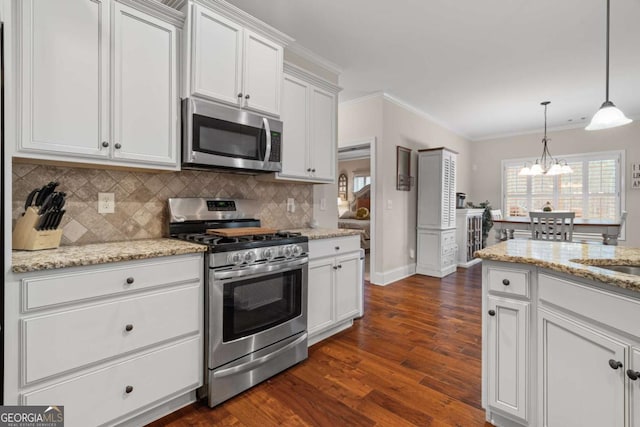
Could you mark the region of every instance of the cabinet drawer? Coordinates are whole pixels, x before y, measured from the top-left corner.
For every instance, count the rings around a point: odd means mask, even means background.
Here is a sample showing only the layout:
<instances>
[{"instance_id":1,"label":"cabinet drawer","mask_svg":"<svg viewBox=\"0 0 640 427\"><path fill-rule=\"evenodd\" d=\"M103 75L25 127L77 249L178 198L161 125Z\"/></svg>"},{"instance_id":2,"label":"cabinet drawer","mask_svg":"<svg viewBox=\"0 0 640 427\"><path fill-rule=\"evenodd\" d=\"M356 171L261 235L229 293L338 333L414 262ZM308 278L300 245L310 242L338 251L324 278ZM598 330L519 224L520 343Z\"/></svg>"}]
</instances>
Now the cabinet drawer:
<instances>
[{"instance_id":1,"label":"cabinet drawer","mask_svg":"<svg viewBox=\"0 0 640 427\"><path fill-rule=\"evenodd\" d=\"M180 336L198 333L201 325L200 293L201 289L198 282L190 286L130 299L21 320L22 383L27 384L76 368Z\"/></svg>"},{"instance_id":2,"label":"cabinet drawer","mask_svg":"<svg viewBox=\"0 0 640 427\"><path fill-rule=\"evenodd\" d=\"M640 325L638 321L640 310L640 301L620 295L611 294L610 291L606 291L543 274L539 274L538 278L539 300L544 303L550 303L564 310L569 311L628 333L640 338Z\"/></svg>"},{"instance_id":3,"label":"cabinet drawer","mask_svg":"<svg viewBox=\"0 0 640 427\"><path fill-rule=\"evenodd\" d=\"M183 258L167 257L157 258L152 261L139 261L120 263L116 266L98 267L91 271L87 271L87 267L83 267L81 271L71 272L66 269L59 273L42 276L26 277L21 280L23 313L39 308L57 305L74 301L112 295L120 293L146 289L183 282L199 281L203 274L202 255L198 254Z\"/></svg>"},{"instance_id":4,"label":"cabinet drawer","mask_svg":"<svg viewBox=\"0 0 640 427\"><path fill-rule=\"evenodd\" d=\"M490 292L511 295L516 295L526 297L530 297L530 290L529 279L530 275L529 271L525 271L512 269L492 268L488 268L488 288Z\"/></svg>"},{"instance_id":5,"label":"cabinet drawer","mask_svg":"<svg viewBox=\"0 0 640 427\"><path fill-rule=\"evenodd\" d=\"M441 244L443 248L448 247L450 247L456 244L456 231L454 228L454 230L442 232L441 237Z\"/></svg>"},{"instance_id":6,"label":"cabinet drawer","mask_svg":"<svg viewBox=\"0 0 640 427\"><path fill-rule=\"evenodd\" d=\"M94 426L101 425L166 397L196 388L201 385L202 371L202 347L200 338L198 337L141 356L55 385L47 388L27 393L22 395L22 403L29 405L49 405L53 402L65 406L65 427L74 427ZM133 387L127 394L127 386Z\"/></svg>"},{"instance_id":7,"label":"cabinet drawer","mask_svg":"<svg viewBox=\"0 0 640 427\"><path fill-rule=\"evenodd\" d=\"M309 240L309 257L312 259L328 256L340 255L349 252L360 250L360 237L356 235L352 236L349 236L337 238Z\"/></svg>"}]
</instances>

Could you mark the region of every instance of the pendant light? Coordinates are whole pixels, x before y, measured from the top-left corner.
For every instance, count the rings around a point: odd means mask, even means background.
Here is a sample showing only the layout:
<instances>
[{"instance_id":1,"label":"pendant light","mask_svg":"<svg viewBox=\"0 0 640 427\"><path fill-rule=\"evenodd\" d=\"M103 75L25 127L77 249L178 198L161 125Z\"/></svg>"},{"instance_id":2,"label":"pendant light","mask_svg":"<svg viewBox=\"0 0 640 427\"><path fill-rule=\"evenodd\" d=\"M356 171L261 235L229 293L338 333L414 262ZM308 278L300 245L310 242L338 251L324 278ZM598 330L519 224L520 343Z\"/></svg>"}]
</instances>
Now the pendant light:
<instances>
[{"instance_id":1,"label":"pendant light","mask_svg":"<svg viewBox=\"0 0 640 427\"><path fill-rule=\"evenodd\" d=\"M616 107L609 99L609 57L610 11L610 0L607 0L606 38L606 100L595 114L590 123L585 129L589 131L594 130L600 130L625 125L632 122L632 120L626 117L623 112Z\"/></svg>"},{"instance_id":2,"label":"pendant light","mask_svg":"<svg viewBox=\"0 0 640 427\"><path fill-rule=\"evenodd\" d=\"M550 101L545 101L540 104L544 106L544 136L542 140L543 146L543 151L541 157L535 161L535 163L530 167L525 163L524 167L519 171L519 175L524 176L530 175L534 176L541 175L556 175L573 173L573 171L565 160L558 160L553 158L549 151L548 146L549 139L547 137L547 107L550 103Z\"/></svg>"}]
</instances>

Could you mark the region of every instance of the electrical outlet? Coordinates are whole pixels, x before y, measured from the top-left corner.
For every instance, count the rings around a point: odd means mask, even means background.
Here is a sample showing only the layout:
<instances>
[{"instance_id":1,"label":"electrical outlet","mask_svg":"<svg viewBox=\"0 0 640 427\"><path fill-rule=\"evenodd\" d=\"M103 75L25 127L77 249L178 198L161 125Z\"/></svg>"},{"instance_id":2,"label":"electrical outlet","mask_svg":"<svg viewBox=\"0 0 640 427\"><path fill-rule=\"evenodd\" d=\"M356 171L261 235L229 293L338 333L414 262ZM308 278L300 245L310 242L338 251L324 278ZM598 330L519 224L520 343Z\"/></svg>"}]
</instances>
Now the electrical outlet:
<instances>
[{"instance_id":1,"label":"electrical outlet","mask_svg":"<svg viewBox=\"0 0 640 427\"><path fill-rule=\"evenodd\" d=\"M98 193L98 213L104 214L109 213L115 213L115 200L114 193Z\"/></svg>"},{"instance_id":2,"label":"electrical outlet","mask_svg":"<svg viewBox=\"0 0 640 427\"><path fill-rule=\"evenodd\" d=\"M321 198L320 201L320 210L322 211L326 211L326 198Z\"/></svg>"},{"instance_id":3,"label":"electrical outlet","mask_svg":"<svg viewBox=\"0 0 640 427\"><path fill-rule=\"evenodd\" d=\"M287 212L292 213L296 212L295 211L295 199L293 198L288 198L286 208L287 206Z\"/></svg>"},{"instance_id":4,"label":"electrical outlet","mask_svg":"<svg viewBox=\"0 0 640 427\"><path fill-rule=\"evenodd\" d=\"M414 259L415 257L415 253L414 249L410 249L409 251L409 255L410 259Z\"/></svg>"},{"instance_id":5,"label":"electrical outlet","mask_svg":"<svg viewBox=\"0 0 640 427\"><path fill-rule=\"evenodd\" d=\"M387 207L386 205L387 210L392 210L393 206L392 200L390 199L388 200L387 201Z\"/></svg>"}]
</instances>

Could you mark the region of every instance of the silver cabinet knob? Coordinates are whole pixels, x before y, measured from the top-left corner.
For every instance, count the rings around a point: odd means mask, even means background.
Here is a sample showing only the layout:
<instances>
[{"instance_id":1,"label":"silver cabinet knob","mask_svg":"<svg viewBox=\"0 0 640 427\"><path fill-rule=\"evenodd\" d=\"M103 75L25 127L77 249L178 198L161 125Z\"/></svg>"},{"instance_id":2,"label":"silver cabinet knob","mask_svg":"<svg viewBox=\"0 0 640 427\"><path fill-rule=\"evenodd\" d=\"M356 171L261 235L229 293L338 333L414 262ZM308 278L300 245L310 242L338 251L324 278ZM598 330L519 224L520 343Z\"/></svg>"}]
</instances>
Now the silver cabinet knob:
<instances>
[{"instance_id":1,"label":"silver cabinet knob","mask_svg":"<svg viewBox=\"0 0 640 427\"><path fill-rule=\"evenodd\" d=\"M244 98L248 100L249 98L250 100L250 96L248 93L247 96L246 94Z\"/></svg>"},{"instance_id":2,"label":"silver cabinet knob","mask_svg":"<svg viewBox=\"0 0 640 427\"><path fill-rule=\"evenodd\" d=\"M117 149L121 149L121 147L122 147L120 143L117 143L113 146Z\"/></svg>"},{"instance_id":3,"label":"silver cabinet knob","mask_svg":"<svg viewBox=\"0 0 640 427\"><path fill-rule=\"evenodd\" d=\"M237 96L238 98L242 98L243 94L242 93L238 93Z\"/></svg>"},{"instance_id":4,"label":"silver cabinet knob","mask_svg":"<svg viewBox=\"0 0 640 427\"><path fill-rule=\"evenodd\" d=\"M102 147L106 147L105 148L109 146L109 143L107 141L103 141L102 143Z\"/></svg>"}]
</instances>

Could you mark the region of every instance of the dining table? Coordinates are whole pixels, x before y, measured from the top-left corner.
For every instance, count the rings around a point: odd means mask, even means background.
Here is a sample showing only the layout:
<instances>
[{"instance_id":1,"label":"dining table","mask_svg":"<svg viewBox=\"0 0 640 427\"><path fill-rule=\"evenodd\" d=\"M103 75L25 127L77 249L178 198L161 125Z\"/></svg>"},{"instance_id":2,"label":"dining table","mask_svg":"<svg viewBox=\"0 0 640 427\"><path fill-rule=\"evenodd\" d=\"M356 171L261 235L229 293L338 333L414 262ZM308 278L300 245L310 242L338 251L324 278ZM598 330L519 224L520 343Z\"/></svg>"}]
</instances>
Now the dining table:
<instances>
[{"instance_id":1,"label":"dining table","mask_svg":"<svg viewBox=\"0 0 640 427\"><path fill-rule=\"evenodd\" d=\"M622 221L620 220L615 220L599 218L575 218L573 224L573 230L574 234L578 233L591 234L597 234L602 236L602 243L606 245L617 245ZM496 232L496 240L502 240L513 239L515 230L531 231L531 221L529 216L518 216L516 217L505 217L501 219L494 219L493 221Z\"/></svg>"}]
</instances>

